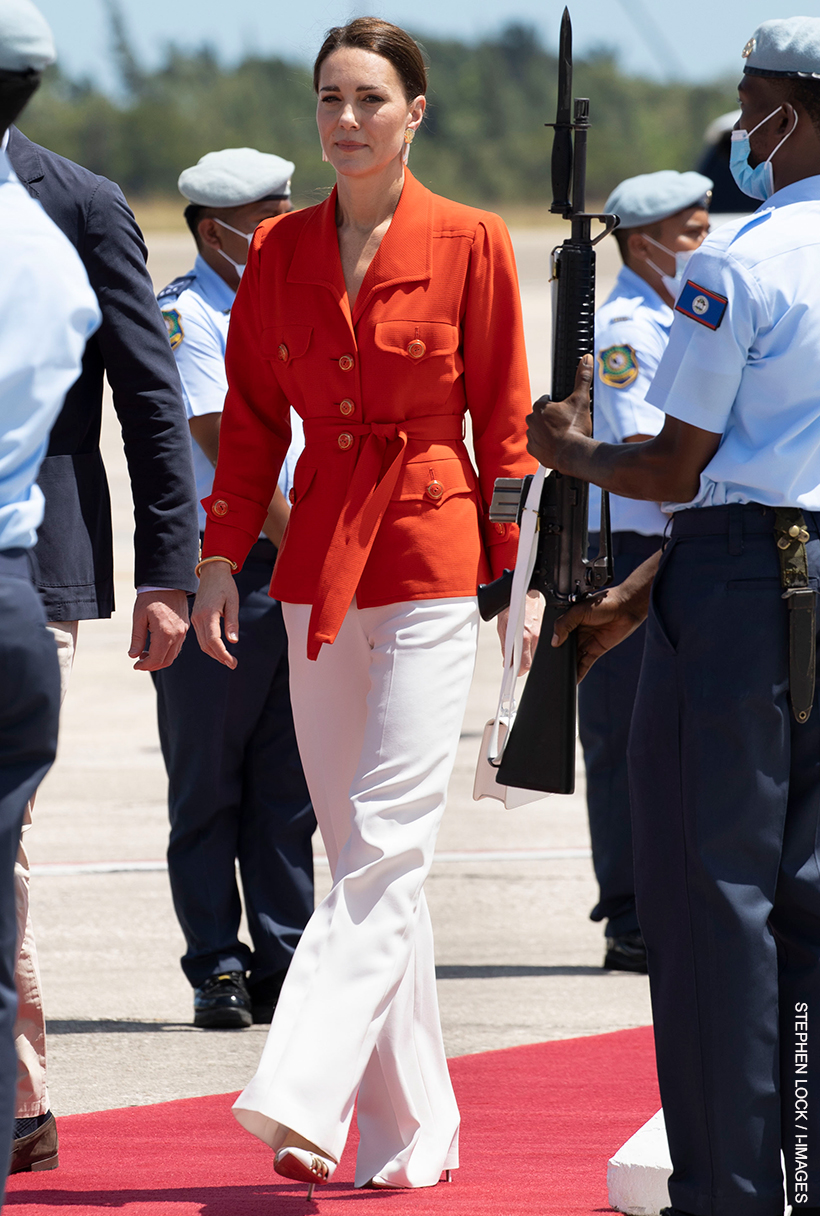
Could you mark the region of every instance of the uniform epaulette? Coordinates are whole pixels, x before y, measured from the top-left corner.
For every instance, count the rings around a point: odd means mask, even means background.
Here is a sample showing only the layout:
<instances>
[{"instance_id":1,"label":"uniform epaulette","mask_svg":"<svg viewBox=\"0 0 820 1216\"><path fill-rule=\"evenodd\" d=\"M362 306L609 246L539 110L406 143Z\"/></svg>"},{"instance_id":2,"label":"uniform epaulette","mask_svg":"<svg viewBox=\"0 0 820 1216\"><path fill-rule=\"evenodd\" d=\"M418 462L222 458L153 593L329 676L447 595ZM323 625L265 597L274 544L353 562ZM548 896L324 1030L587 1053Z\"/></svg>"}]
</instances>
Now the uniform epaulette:
<instances>
[{"instance_id":1,"label":"uniform epaulette","mask_svg":"<svg viewBox=\"0 0 820 1216\"><path fill-rule=\"evenodd\" d=\"M174 280L159 292L157 296L158 301L161 302L167 299L176 298L194 282L196 278L196 274L188 274L179 277Z\"/></svg>"}]
</instances>

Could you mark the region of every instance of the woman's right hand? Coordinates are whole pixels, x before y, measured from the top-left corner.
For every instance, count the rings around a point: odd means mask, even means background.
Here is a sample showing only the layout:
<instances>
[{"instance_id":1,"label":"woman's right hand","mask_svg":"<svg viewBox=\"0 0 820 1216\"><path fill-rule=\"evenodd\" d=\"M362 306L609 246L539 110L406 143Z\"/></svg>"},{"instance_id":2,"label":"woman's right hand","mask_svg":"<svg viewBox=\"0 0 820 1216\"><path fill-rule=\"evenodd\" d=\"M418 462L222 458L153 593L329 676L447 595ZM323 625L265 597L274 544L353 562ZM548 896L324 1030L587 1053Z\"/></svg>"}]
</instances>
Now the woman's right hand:
<instances>
[{"instance_id":1,"label":"woman's right hand","mask_svg":"<svg viewBox=\"0 0 820 1216\"><path fill-rule=\"evenodd\" d=\"M229 562L211 562L202 567L200 583L191 616L191 620L202 651L231 669L236 668L237 660L227 649L222 639L221 622L224 618L224 630L226 639L230 642L238 642L238 625L239 597Z\"/></svg>"}]
</instances>

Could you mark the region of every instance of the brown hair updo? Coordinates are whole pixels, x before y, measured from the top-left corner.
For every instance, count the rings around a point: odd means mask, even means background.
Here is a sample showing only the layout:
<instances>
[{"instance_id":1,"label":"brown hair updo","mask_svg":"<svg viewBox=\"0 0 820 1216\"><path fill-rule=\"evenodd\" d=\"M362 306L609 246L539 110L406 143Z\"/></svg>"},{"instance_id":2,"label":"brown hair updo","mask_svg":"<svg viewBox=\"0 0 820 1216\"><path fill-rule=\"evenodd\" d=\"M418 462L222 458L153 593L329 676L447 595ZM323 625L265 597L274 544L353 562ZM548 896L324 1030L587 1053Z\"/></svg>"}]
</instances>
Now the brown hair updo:
<instances>
[{"instance_id":1,"label":"brown hair updo","mask_svg":"<svg viewBox=\"0 0 820 1216\"><path fill-rule=\"evenodd\" d=\"M426 66L420 48L411 36L398 26L376 17L359 17L345 25L329 29L315 61L313 75L314 90L318 95L321 66L334 51L344 47L351 47L368 51L379 55L389 61L397 71L408 102L427 91L427 77Z\"/></svg>"}]
</instances>

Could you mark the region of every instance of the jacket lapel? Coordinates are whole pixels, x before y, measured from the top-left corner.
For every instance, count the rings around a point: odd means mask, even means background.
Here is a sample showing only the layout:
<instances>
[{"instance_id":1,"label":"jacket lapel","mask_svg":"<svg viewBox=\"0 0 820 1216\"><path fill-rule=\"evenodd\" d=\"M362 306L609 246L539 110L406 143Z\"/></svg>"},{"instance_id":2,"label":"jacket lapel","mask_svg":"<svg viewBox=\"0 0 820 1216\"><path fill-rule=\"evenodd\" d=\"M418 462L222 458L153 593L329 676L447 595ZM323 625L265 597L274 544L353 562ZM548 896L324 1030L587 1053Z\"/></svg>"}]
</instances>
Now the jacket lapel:
<instances>
[{"instance_id":1,"label":"jacket lapel","mask_svg":"<svg viewBox=\"0 0 820 1216\"><path fill-rule=\"evenodd\" d=\"M413 177L409 170L405 170L405 182L399 202L390 225L367 272L355 304L354 321L358 319L375 293L401 283L427 281L431 278L432 256L432 226L431 222L432 194Z\"/></svg>"},{"instance_id":2,"label":"jacket lapel","mask_svg":"<svg viewBox=\"0 0 820 1216\"><path fill-rule=\"evenodd\" d=\"M316 207L301 231L287 276L287 282L320 285L331 291L353 332L352 322L340 260L336 220L336 188L334 187L328 199Z\"/></svg>"}]
</instances>

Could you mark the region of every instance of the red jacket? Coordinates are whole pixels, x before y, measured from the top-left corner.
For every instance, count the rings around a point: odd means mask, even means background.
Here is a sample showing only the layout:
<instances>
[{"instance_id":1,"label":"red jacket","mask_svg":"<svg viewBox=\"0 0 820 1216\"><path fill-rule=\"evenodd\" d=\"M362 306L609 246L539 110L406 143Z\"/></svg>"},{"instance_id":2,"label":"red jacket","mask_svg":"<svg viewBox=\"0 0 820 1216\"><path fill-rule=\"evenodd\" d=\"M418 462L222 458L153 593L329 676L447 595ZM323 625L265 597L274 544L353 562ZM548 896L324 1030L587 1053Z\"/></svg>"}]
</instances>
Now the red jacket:
<instances>
[{"instance_id":1,"label":"red jacket","mask_svg":"<svg viewBox=\"0 0 820 1216\"><path fill-rule=\"evenodd\" d=\"M510 238L500 218L433 195L408 173L398 207L363 282L351 317L339 256L335 190L323 204L266 221L257 229L233 310L226 352L228 383L213 494L203 502L209 515L202 554L227 556L240 565L260 531L290 439L289 404L304 419L306 447L295 469L292 512L276 565L270 594L286 602L313 604L308 652L315 659L322 643L333 641L354 595L360 608L407 600L474 595L478 583L515 564L517 529L488 521L487 510L496 476L521 476L535 467L526 450L524 418L531 406L517 280ZM462 438L466 409L470 412L477 476Z\"/></svg>"}]
</instances>

